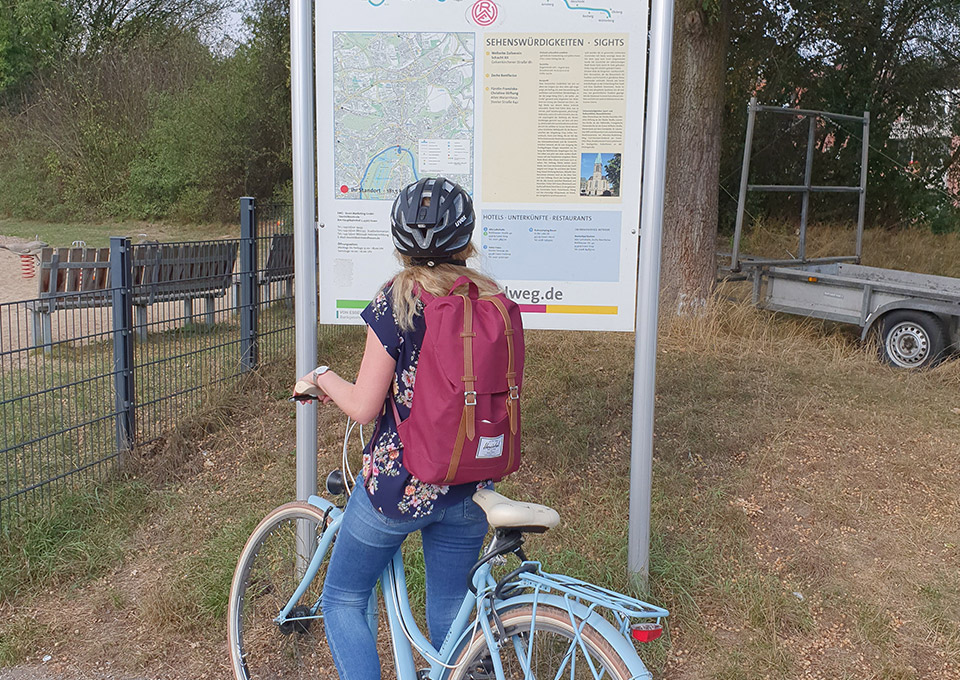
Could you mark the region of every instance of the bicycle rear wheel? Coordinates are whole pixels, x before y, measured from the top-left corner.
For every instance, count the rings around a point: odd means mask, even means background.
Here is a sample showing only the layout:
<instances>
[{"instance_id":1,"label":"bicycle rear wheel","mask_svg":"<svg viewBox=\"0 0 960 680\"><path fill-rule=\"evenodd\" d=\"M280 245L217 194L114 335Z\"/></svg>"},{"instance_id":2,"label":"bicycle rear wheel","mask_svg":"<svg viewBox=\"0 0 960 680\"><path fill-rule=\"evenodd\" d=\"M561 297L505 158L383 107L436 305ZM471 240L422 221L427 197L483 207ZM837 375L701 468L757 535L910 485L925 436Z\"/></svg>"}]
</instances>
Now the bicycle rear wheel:
<instances>
[{"instance_id":1,"label":"bicycle rear wheel","mask_svg":"<svg viewBox=\"0 0 960 680\"><path fill-rule=\"evenodd\" d=\"M320 536L324 513L307 503L295 502L283 505L268 514L254 530L241 553L231 586L228 614L228 638L234 676L239 680L264 680L268 678L336 678L336 672L326 644L322 618L308 618L319 602L326 571L327 559L297 605L294 613L305 618L278 625L274 620L293 594L302 579L301 570L309 563ZM311 546L298 546L297 527L304 523L315 540Z\"/></svg>"},{"instance_id":2,"label":"bicycle rear wheel","mask_svg":"<svg viewBox=\"0 0 960 680\"><path fill-rule=\"evenodd\" d=\"M504 680L522 680L529 678L556 680L563 678L569 680L628 680L632 677L627 664L601 634L594 628L570 617L566 611L549 605L539 604L534 621L533 608L527 604L501 613L501 620L509 639L499 649L504 670ZM483 633L479 632L467 643L455 662L456 667L447 676L448 680L494 680L495 676L489 651ZM578 643L576 629L581 630ZM530 668L530 675L526 674L525 668Z\"/></svg>"}]
</instances>

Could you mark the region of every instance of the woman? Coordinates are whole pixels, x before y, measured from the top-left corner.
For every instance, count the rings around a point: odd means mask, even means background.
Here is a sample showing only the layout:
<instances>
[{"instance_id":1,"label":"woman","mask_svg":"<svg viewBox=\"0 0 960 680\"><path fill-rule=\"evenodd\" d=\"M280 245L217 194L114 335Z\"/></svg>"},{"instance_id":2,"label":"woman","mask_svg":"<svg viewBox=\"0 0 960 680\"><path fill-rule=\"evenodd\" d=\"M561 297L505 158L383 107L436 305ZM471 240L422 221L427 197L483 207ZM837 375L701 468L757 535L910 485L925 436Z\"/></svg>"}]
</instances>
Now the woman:
<instances>
[{"instance_id":1,"label":"woman","mask_svg":"<svg viewBox=\"0 0 960 680\"><path fill-rule=\"evenodd\" d=\"M302 379L316 384L325 395L322 402L334 401L345 413L362 424L378 419L374 435L364 452L362 481L349 499L328 568L323 594L323 608L327 637L341 680L380 680L380 667L376 644L365 617L369 596L384 568L409 533L421 530L426 570L427 622L432 643L438 648L447 633L466 592L468 572L477 559L488 526L483 511L471 500L478 483L444 486L424 483L409 473L403 465L404 452L394 421L393 408L385 408L385 398L394 399L401 419L408 417L415 394L416 367L425 331L421 290L435 296L447 295L459 276L466 276L477 284L482 294L495 294L499 289L492 280L465 266L467 259L476 253L471 241L474 224L473 203L463 187L440 177L423 179L404 188L394 202L391 215L392 236L404 268L380 290L361 315L368 326L365 350L356 383L348 382L323 365Z\"/></svg>"}]
</instances>

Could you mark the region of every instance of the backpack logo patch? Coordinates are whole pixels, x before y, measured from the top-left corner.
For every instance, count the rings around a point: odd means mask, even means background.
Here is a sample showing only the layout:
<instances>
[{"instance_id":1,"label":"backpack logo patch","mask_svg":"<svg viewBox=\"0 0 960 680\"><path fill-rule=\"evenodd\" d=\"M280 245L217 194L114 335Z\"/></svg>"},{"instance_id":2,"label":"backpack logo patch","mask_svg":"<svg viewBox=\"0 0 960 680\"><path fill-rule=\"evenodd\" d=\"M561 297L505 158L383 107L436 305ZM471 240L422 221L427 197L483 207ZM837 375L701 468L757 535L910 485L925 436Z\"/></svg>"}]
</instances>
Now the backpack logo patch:
<instances>
[{"instance_id":1,"label":"backpack logo patch","mask_svg":"<svg viewBox=\"0 0 960 680\"><path fill-rule=\"evenodd\" d=\"M476 455L476 459L485 459L496 458L502 456L504 443L504 434L496 437L480 437Z\"/></svg>"}]
</instances>

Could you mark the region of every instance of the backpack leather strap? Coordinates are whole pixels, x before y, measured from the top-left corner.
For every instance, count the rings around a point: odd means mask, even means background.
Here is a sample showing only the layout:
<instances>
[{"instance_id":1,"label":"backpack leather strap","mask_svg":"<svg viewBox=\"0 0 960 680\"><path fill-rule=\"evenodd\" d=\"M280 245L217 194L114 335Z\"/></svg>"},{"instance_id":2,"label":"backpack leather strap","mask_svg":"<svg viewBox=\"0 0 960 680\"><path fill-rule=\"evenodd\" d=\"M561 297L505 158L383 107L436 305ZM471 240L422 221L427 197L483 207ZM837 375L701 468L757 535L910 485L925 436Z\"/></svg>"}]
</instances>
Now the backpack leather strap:
<instances>
[{"instance_id":1,"label":"backpack leather strap","mask_svg":"<svg viewBox=\"0 0 960 680\"><path fill-rule=\"evenodd\" d=\"M502 301L496 296L480 298L492 302L501 314L505 325L504 335L506 339L508 348L508 361L506 373L506 379L509 389L506 406L510 421L512 434L516 434L517 430L516 413L516 403L519 399L519 388L517 384L515 366L515 359L514 330L508 313Z\"/></svg>"},{"instance_id":2,"label":"backpack leather strap","mask_svg":"<svg viewBox=\"0 0 960 680\"><path fill-rule=\"evenodd\" d=\"M501 299L496 296L481 298L492 302L501 314L504 322L504 335L506 339L508 348L508 361L506 375L509 390L505 404L510 423L511 436L509 437L507 470L512 470L515 458L515 441L518 428L519 388L516 378L515 361L514 330L508 313Z\"/></svg>"},{"instance_id":3,"label":"backpack leather strap","mask_svg":"<svg viewBox=\"0 0 960 680\"><path fill-rule=\"evenodd\" d=\"M473 440L476 436L475 427L477 395L475 389L476 376L474 375L473 356L473 338L477 335L473 330L473 306L469 295L460 294L464 305L464 326L461 334L464 350L464 374L462 378L464 385L464 406L458 431L444 483L450 482L456 474L462 454L465 439Z\"/></svg>"},{"instance_id":4,"label":"backpack leather strap","mask_svg":"<svg viewBox=\"0 0 960 680\"><path fill-rule=\"evenodd\" d=\"M453 480L457 471L462 454L465 439L466 435L468 416L466 409L462 411L461 419L446 476L442 483L447 484ZM470 422L474 423L471 417Z\"/></svg>"},{"instance_id":5,"label":"backpack leather strap","mask_svg":"<svg viewBox=\"0 0 960 680\"><path fill-rule=\"evenodd\" d=\"M462 337L464 353L464 374L462 378L464 385L464 412L466 420L466 437L472 442L475 437L475 410L477 401L476 382L477 378L474 374L473 353L473 339L476 335L473 331L473 305L469 296L460 294L464 304L464 317Z\"/></svg>"}]
</instances>

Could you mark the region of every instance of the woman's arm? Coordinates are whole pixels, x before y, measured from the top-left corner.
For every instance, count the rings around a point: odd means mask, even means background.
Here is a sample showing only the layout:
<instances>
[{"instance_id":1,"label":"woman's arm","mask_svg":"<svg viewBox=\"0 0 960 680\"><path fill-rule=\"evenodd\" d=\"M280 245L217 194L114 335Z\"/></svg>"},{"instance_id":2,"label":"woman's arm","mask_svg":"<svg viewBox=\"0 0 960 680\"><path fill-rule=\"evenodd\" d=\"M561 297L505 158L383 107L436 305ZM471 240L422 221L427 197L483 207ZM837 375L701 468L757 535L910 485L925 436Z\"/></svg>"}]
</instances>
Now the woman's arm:
<instances>
[{"instance_id":1,"label":"woman's arm","mask_svg":"<svg viewBox=\"0 0 960 680\"><path fill-rule=\"evenodd\" d=\"M312 372L300 379L315 384L351 418L362 424L370 423L381 410L387 393L396 371L396 360L389 355L372 329L368 326L364 353L355 385L330 370L316 378Z\"/></svg>"}]
</instances>

